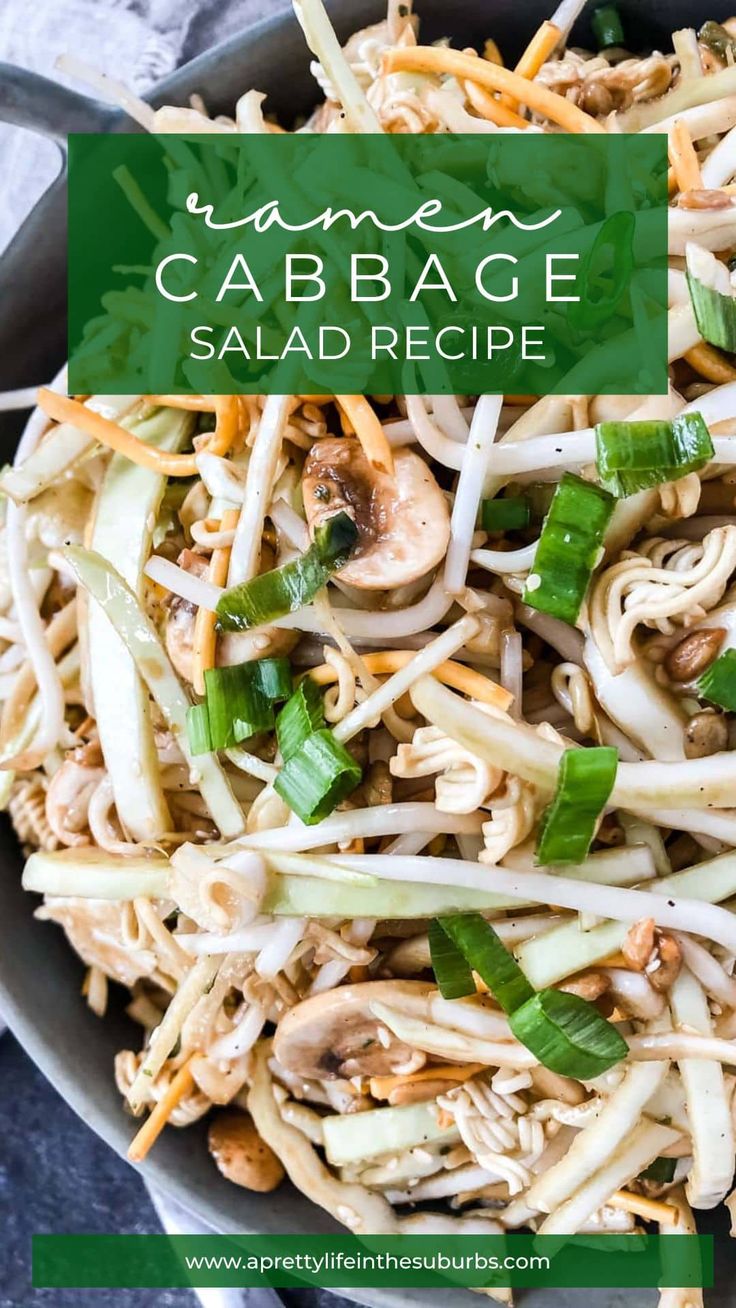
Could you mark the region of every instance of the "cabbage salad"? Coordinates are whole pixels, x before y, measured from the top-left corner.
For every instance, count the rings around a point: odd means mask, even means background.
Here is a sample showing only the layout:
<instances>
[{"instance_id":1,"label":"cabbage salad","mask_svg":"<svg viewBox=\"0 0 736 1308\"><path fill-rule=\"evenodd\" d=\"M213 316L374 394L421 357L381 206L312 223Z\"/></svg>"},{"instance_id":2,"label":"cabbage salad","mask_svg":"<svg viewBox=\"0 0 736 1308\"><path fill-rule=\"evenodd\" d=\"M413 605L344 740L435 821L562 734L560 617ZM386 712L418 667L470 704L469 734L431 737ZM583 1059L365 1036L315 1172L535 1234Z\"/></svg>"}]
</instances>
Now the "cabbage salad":
<instances>
[{"instance_id":1,"label":"cabbage salad","mask_svg":"<svg viewBox=\"0 0 736 1308\"><path fill-rule=\"evenodd\" d=\"M341 48L319 0L294 0L323 100L299 132L663 132L669 141L669 394L662 396L66 396L64 376L41 390L12 467L4 470L0 598L0 792L27 857L23 881L84 962L86 1003L104 1019L111 981L124 988L138 1038L115 1058L115 1082L136 1126L129 1157L141 1162L163 1132L208 1116L210 1153L229 1182L265 1193L285 1178L355 1233L538 1232L694 1232L696 1211L727 1203L735 1215L736 993L736 19L673 32L671 50L641 53L612 6L593 14L596 51L566 44L583 0L565 0L509 69L500 30L478 51L422 42L420 21L403 0ZM209 117L204 103L154 109L70 57L62 62L154 132L277 132L258 90L245 90L230 117ZM662 1291L667 1308L702 1303L701 1290Z\"/></svg>"}]
</instances>

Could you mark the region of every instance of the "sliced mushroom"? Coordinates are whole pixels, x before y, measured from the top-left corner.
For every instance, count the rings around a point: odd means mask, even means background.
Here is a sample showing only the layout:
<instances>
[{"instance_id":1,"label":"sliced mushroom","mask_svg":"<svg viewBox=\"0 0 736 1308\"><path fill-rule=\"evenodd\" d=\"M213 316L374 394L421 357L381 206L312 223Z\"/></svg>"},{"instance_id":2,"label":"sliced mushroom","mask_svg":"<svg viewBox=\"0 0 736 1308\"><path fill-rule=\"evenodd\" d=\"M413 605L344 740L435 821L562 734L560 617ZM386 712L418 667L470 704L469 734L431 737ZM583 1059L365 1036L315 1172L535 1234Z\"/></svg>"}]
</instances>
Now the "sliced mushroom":
<instances>
[{"instance_id":1,"label":"sliced mushroom","mask_svg":"<svg viewBox=\"0 0 736 1308\"><path fill-rule=\"evenodd\" d=\"M378 470L369 463L357 438L325 438L314 443L305 464L302 486L305 509L310 531L340 510L348 512L359 529L359 541L348 564L340 572L341 579L359 589L395 589L420 578L440 562L446 552L450 533L448 503L425 461L407 448L394 451L394 477Z\"/></svg>"},{"instance_id":2,"label":"sliced mushroom","mask_svg":"<svg viewBox=\"0 0 736 1308\"><path fill-rule=\"evenodd\" d=\"M230 666L266 657L273 657L288 654L299 639L299 633L275 628L266 628L253 632L229 633L221 635L217 643L217 666ZM193 653L196 606L189 601L174 595L169 601L165 632L166 650L177 672L185 681L191 682L193 675ZM179 557L178 564L197 576L205 576L207 572L206 558L186 549Z\"/></svg>"},{"instance_id":3,"label":"sliced mushroom","mask_svg":"<svg viewBox=\"0 0 736 1308\"><path fill-rule=\"evenodd\" d=\"M414 1048L399 1040L380 1023L371 1012L370 1003L379 1002L404 1009L422 1004L435 987L427 983L410 981L374 981L343 987L307 998L290 1010L279 1024L274 1040L274 1054L284 1068L306 1079L320 1080L352 1077L357 1075L374 1076L415 1070L426 1060Z\"/></svg>"},{"instance_id":4,"label":"sliced mushroom","mask_svg":"<svg viewBox=\"0 0 736 1308\"><path fill-rule=\"evenodd\" d=\"M276 1189L283 1179L285 1174L283 1166L275 1153L259 1134L251 1116L242 1110L228 1109L216 1115L210 1125L208 1133L208 1146L219 1170L228 1180L249 1190L265 1193Z\"/></svg>"}]
</instances>

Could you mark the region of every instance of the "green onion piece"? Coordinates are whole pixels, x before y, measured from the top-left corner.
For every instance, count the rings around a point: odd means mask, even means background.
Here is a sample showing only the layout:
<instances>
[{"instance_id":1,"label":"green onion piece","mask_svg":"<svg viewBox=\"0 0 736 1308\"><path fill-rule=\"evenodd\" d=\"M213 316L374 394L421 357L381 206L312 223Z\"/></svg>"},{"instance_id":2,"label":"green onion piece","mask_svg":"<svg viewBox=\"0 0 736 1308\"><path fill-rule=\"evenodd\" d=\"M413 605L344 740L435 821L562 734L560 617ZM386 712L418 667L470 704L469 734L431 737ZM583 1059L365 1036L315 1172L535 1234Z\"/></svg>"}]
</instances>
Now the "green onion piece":
<instances>
[{"instance_id":1,"label":"green onion piece","mask_svg":"<svg viewBox=\"0 0 736 1308\"><path fill-rule=\"evenodd\" d=\"M534 991L512 954L507 950L490 924L478 912L439 917L438 921L443 930L464 957L470 968L477 972L489 988L504 1011L512 1013L527 1001L534 996Z\"/></svg>"},{"instance_id":2,"label":"green onion piece","mask_svg":"<svg viewBox=\"0 0 736 1308\"><path fill-rule=\"evenodd\" d=\"M620 16L616 7L607 5L594 10L591 16L591 28L600 50L613 46L623 46L625 41L624 32Z\"/></svg>"},{"instance_id":3,"label":"green onion piece","mask_svg":"<svg viewBox=\"0 0 736 1308\"><path fill-rule=\"evenodd\" d=\"M696 683L696 691L703 698L729 711L736 712L736 650L728 649L713 662Z\"/></svg>"},{"instance_id":4,"label":"green onion piece","mask_svg":"<svg viewBox=\"0 0 736 1308\"><path fill-rule=\"evenodd\" d=\"M731 352L736 351L736 300L730 278L729 269L709 251L688 242L686 250L688 289L698 329L703 339L712 345Z\"/></svg>"},{"instance_id":5,"label":"green onion piece","mask_svg":"<svg viewBox=\"0 0 736 1308\"><path fill-rule=\"evenodd\" d=\"M570 473L565 473L557 488L544 523L532 571L527 579L523 600L529 606L574 625L576 621L594 569L597 564L604 535L614 507L614 498L605 490Z\"/></svg>"},{"instance_id":6,"label":"green onion piece","mask_svg":"<svg viewBox=\"0 0 736 1308\"><path fill-rule=\"evenodd\" d=\"M618 761L618 751L610 747L571 748L564 752L560 763L555 794L542 819L537 854L539 862L544 865L579 864L585 859L593 839L597 822L610 795L615 779Z\"/></svg>"},{"instance_id":7,"label":"green onion piece","mask_svg":"<svg viewBox=\"0 0 736 1308\"><path fill-rule=\"evenodd\" d=\"M252 668L255 682L262 694L269 700L273 702L286 701L291 696L293 687L291 666L287 658L265 658L254 661L246 666Z\"/></svg>"},{"instance_id":8,"label":"green onion piece","mask_svg":"<svg viewBox=\"0 0 736 1308\"><path fill-rule=\"evenodd\" d=\"M639 1180L648 1180L660 1183L670 1183L674 1178L677 1160L673 1158L659 1156L639 1175Z\"/></svg>"},{"instance_id":9,"label":"green onion piece","mask_svg":"<svg viewBox=\"0 0 736 1308\"><path fill-rule=\"evenodd\" d=\"M315 681L307 676L300 683L297 689L276 717L276 731L279 748L284 762L288 761L299 749L307 737L325 726L321 692Z\"/></svg>"},{"instance_id":10,"label":"green onion piece","mask_svg":"<svg viewBox=\"0 0 736 1308\"><path fill-rule=\"evenodd\" d=\"M581 289L580 300L570 303L567 318L574 330L588 333L611 319L629 286L634 259L633 242L636 224L633 214L628 211L622 211L613 214L601 224L599 231L580 269L579 282Z\"/></svg>"},{"instance_id":11,"label":"green onion piece","mask_svg":"<svg viewBox=\"0 0 736 1308\"><path fill-rule=\"evenodd\" d=\"M577 996L552 989L535 992L511 953L505 948L490 924L478 913L438 917L436 922L468 966L482 977L500 1005L509 1016L509 1023L514 1034L545 1066L564 1075L584 1080L596 1076L626 1056L628 1047L615 1028L603 1018L593 1004ZM462 970L456 953L449 955L441 946L438 935L430 930L430 952L441 993L447 998L459 998L469 993L470 975ZM455 988L455 994L445 993L443 983Z\"/></svg>"},{"instance_id":12,"label":"green onion piece","mask_svg":"<svg viewBox=\"0 0 736 1308\"><path fill-rule=\"evenodd\" d=\"M315 529L314 542L323 564L333 570L338 570L345 565L358 540L358 530L352 518L346 512L339 512L328 519Z\"/></svg>"},{"instance_id":13,"label":"green onion piece","mask_svg":"<svg viewBox=\"0 0 736 1308\"><path fill-rule=\"evenodd\" d=\"M336 741L328 729L319 729L304 739L298 750L285 762L274 782L274 789L305 824L312 825L321 821L332 813L336 806L354 790L361 780L361 769L342 744Z\"/></svg>"},{"instance_id":14,"label":"green onion piece","mask_svg":"<svg viewBox=\"0 0 736 1308\"><path fill-rule=\"evenodd\" d=\"M220 627L225 631L244 630L270 622L309 603L334 572L344 566L358 538L357 528L348 513L338 512L315 530L313 543L302 556L281 567L262 574L225 592L217 604L217 615Z\"/></svg>"},{"instance_id":15,"label":"green onion piece","mask_svg":"<svg viewBox=\"0 0 736 1308\"><path fill-rule=\"evenodd\" d=\"M204 670L205 694L212 748L216 750L230 748L258 732L271 729L274 722L272 705L259 686L254 670L258 664L245 663L233 666Z\"/></svg>"},{"instance_id":16,"label":"green onion piece","mask_svg":"<svg viewBox=\"0 0 736 1308\"><path fill-rule=\"evenodd\" d=\"M187 712L186 717L187 734L191 753L197 755L212 752L213 748L209 727L209 719L206 702L190 706Z\"/></svg>"},{"instance_id":17,"label":"green onion piece","mask_svg":"<svg viewBox=\"0 0 736 1308\"><path fill-rule=\"evenodd\" d=\"M714 20L708 20L702 26L698 34L699 40L722 59L726 60L730 51L736 54L736 43L726 28Z\"/></svg>"},{"instance_id":18,"label":"green onion piece","mask_svg":"<svg viewBox=\"0 0 736 1308\"><path fill-rule=\"evenodd\" d=\"M715 453L707 426L699 412L681 414L671 421L656 420L603 422L596 426L597 467L601 480L612 494L620 499L646 488L682 477L705 466Z\"/></svg>"},{"instance_id":19,"label":"green onion piece","mask_svg":"<svg viewBox=\"0 0 736 1308\"><path fill-rule=\"evenodd\" d=\"M530 507L528 501L525 497L506 497L487 500L483 501L481 507L481 524L483 529L490 533L502 532L524 528L528 525L530 518Z\"/></svg>"},{"instance_id":20,"label":"green onion piece","mask_svg":"<svg viewBox=\"0 0 736 1308\"><path fill-rule=\"evenodd\" d=\"M628 1046L615 1027L603 1018L594 1005L578 996L554 989L545 989L536 994L509 1016L509 1024L515 1036L549 1069L562 1075L583 1081L596 1077L627 1056Z\"/></svg>"},{"instance_id":21,"label":"green onion piece","mask_svg":"<svg viewBox=\"0 0 736 1308\"><path fill-rule=\"evenodd\" d=\"M471 971L463 954L437 920L433 919L429 925L429 940L431 961L438 987L443 998L448 999L455 999L475 994L476 990Z\"/></svg>"}]
</instances>

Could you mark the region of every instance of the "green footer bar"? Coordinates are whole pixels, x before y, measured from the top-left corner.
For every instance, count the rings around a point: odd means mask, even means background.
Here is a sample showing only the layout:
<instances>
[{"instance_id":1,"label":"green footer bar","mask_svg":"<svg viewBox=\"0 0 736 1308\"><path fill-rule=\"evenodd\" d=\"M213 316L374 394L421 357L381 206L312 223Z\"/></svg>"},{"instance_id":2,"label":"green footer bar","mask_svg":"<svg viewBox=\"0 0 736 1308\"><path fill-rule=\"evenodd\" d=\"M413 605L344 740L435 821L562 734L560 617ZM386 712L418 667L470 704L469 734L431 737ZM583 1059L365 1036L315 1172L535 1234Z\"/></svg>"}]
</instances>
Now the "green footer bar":
<instances>
[{"instance_id":1,"label":"green footer bar","mask_svg":"<svg viewBox=\"0 0 736 1308\"><path fill-rule=\"evenodd\" d=\"M708 1287L713 1285L713 1240L711 1236L667 1235L534 1236L528 1234L440 1236L423 1235L363 1236L247 1235L239 1236L37 1235L33 1237L33 1287L157 1288L198 1287L428 1287L512 1287L587 1288Z\"/></svg>"}]
</instances>

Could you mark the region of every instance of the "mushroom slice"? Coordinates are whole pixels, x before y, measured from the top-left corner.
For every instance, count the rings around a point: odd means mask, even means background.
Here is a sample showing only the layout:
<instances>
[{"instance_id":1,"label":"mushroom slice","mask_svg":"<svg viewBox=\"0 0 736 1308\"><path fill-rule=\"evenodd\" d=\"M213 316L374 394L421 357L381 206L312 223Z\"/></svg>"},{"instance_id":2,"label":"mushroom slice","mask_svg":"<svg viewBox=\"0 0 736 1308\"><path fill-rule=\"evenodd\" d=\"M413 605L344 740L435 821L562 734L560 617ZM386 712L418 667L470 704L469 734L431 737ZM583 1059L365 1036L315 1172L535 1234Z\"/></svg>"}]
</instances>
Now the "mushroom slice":
<instances>
[{"instance_id":1,"label":"mushroom slice","mask_svg":"<svg viewBox=\"0 0 736 1308\"><path fill-rule=\"evenodd\" d=\"M429 572L445 556L450 534L449 510L446 499L426 463L412 451L402 448L394 451L394 477L375 468L367 460L357 438L325 438L314 442L305 464L302 485L304 504L310 532L338 511L347 511L358 526L359 540L349 562L340 572L341 579L360 589L390 590L412 582Z\"/></svg>"},{"instance_id":2,"label":"mushroom slice","mask_svg":"<svg viewBox=\"0 0 736 1308\"><path fill-rule=\"evenodd\" d=\"M258 632L224 633L219 636L217 647L217 666L225 666L239 664L266 657L288 655L298 641L300 633L274 628L262 628ZM167 653L180 677L191 684L193 678L194 629L197 609L192 603L179 597L174 597L169 601L165 630L165 637Z\"/></svg>"},{"instance_id":3,"label":"mushroom slice","mask_svg":"<svg viewBox=\"0 0 736 1308\"><path fill-rule=\"evenodd\" d=\"M371 1012L370 1005L376 1001L402 1008L423 1000L436 989L432 984L416 981L374 981L345 986L310 997L292 1008L279 1023L274 1040L274 1054L283 1068L305 1079L321 1080L394 1074L421 1066L425 1060L414 1048L399 1040L380 1023Z\"/></svg>"}]
</instances>

